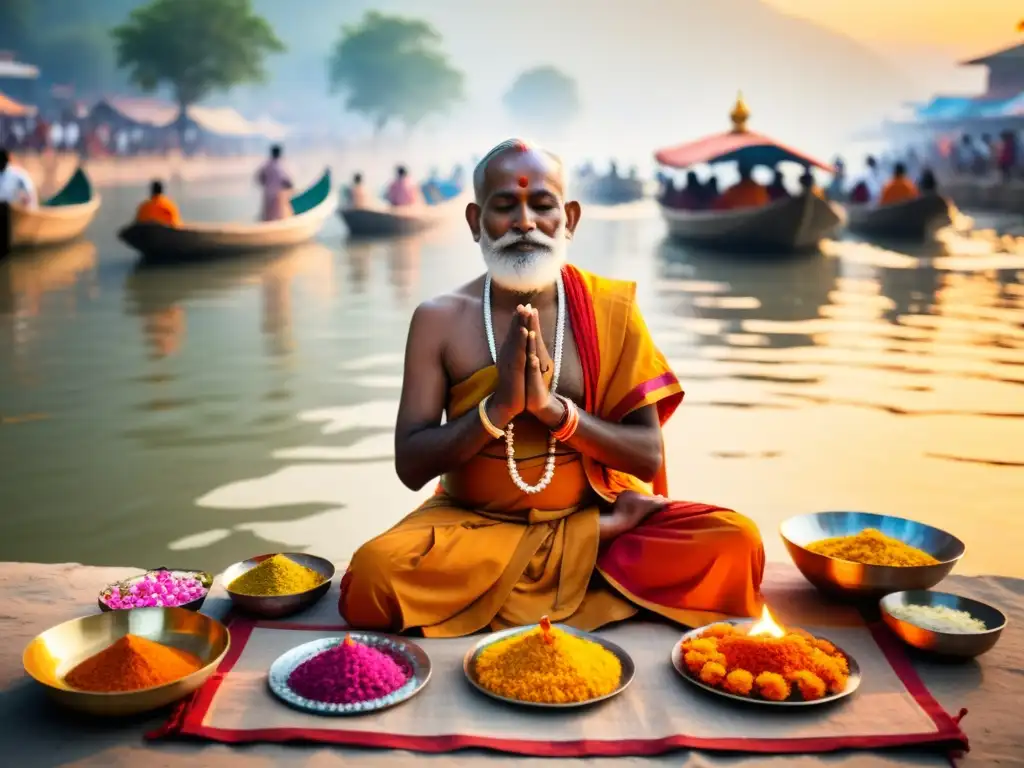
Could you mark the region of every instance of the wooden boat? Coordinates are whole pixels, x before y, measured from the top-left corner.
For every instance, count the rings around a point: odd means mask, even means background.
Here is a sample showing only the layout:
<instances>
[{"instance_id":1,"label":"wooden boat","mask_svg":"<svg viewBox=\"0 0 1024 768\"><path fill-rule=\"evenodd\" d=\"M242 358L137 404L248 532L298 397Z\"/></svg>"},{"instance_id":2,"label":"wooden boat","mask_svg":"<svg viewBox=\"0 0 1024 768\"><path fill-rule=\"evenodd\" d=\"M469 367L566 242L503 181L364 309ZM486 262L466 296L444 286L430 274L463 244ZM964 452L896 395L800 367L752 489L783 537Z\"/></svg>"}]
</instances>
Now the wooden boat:
<instances>
[{"instance_id":1,"label":"wooden boat","mask_svg":"<svg viewBox=\"0 0 1024 768\"><path fill-rule=\"evenodd\" d=\"M925 239L939 229L952 223L952 207L948 199L936 193L930 193L908 201L886 205L877 205L865 204L847 206L848 218L848 228L852 231L874 237L896 239Z\"/></svg>"},{"instance_id":2,"label":"wooden boat","mask_svg":"<svg viewBox=\"0 0 1024 768\"><path fill-rule=\"evenodd\" d=\"M369 208L342 208L338 212L353 237L376 237L406 235L416 233L432 227L447 219L454 219L463 212L468 201L468 194L462 194L455 198L431 205Z\"/></svg>"},{"instance_id":3,"label":"wooden boat","mask_svg":"<svg viewBox=\"0 0 1024 768\"><path fill-rule=\"evenodd\" d=\"M35 209L26 208L18 204L10 204L11 223L10 232L12 250L43 248L62 244L80 237L93 220L101 205L101 200L84 171L79 167L60 191Z\"/></svg>"},{"instance_id":4,"label":"wooden boat","mask_svg":"<svg viewBox=\"0 0 1024 768\"><path fill-rule=\"evenodd\" d=\"M134 223L119 231L119 238L149 260L170 261L191 261L279 249L304 243L315 237L337 206L332 192L330 171L328 169L315 183L301 193L291 198L292 217L267 222L243 223L185 223L179 227L171 227L157 223Z\"/></svg>"},{"instance_id":5,"label":"wooden boat","mask_svg":"<svg viewBox=\"0 0 1024 768\"><path fill-rule=\"evenodd\" d=\"M845 221L845 213L841 207L812 192L805 192L794 197L777 201L758 208L726 210L693 210L670 207L658 202L671 236L682 241L695 243L712 250L763 252L782 252L812 249L823 239L835 233ZM686 169L697 165L735 162L751 166L773 167L787 162L834 172L831 166L763 135L747 130L749 111L740 96L730 116L734 126L731 131L658 151L655 156L661 165L674 169Z\"/></svg>"},{"instance_id":6,"label":"wooden boat","mask_svg":"<svg viewBox=\"0 0 1024 768\"><path fill-rule=\"evenodd\" d=\"M814 194L807 194L775 202L765 207L724 211L676 209L659 205L671 236L678 240L717 250L758 252L786 252L812 249L827 235L837 230L846 221L843 209Z\"/></svg>"}]
</instances>

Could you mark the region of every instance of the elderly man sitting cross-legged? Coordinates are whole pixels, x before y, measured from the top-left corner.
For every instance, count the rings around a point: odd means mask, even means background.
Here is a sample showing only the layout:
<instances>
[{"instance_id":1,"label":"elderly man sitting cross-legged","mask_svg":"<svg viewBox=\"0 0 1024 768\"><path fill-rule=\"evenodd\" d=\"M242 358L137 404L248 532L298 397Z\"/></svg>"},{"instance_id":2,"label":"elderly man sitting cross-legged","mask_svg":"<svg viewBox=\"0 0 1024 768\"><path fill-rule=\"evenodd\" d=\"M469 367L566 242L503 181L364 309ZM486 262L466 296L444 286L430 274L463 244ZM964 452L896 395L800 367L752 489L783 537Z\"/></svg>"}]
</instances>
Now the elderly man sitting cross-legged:
<instances>
[{"instance_id":1,"label":"elderly man sitting cross-legged","mask_svg":"<svg viewBox=\"0 0 1024 768\"><path fill-rule=\"evenodd\" d=\"M682 389L648 332L634 298L635 284L595 276L565 263L567 247L580 221L581 205L564 199L564 170L559 158L517 140L499 144L481 162L474 175L476 200L466 208L468 226L483 253L487 274L419 306L411 320L396 433L396 468L402 483L415 490L440 477L438 491L413 513L357 550L342 583L339 610L352 627L395 631L418 629L427 637L448 637L536 622L543 616L586 630L629 617L642 607L684 624L703 623L711 614L752 615L759 612L764 553L757 527L743 515L716 506L667 500L661 427L683 399Z\"/></svg>"}]
</instances>

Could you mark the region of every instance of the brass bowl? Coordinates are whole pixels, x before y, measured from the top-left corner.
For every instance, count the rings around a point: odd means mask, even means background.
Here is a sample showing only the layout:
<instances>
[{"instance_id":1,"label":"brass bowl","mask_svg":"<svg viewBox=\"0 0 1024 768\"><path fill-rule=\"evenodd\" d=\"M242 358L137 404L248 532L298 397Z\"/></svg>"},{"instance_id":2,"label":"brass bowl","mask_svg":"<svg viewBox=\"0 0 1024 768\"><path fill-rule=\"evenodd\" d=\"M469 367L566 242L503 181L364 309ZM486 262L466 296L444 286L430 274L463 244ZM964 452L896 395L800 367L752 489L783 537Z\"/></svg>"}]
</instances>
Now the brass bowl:
<instances>
[{"instance_id":1,"label":"brass bowl","mask_svg":"<svg viewBox=\"0 0 1024 768\"><path fill-rule=\"evenodd\" d=\"M196 578L202 585L205 591L199 598L175 607L179 607L194 611L199 611L209 594L213 581L213 574L203 571L161 568L151 569L142 574L115 582L108 585L100 592L97 602L102 611L125 610L134 610L132 609L115 609L106 604L104 598L110 594L114 588L127 589L143 580L147 576L163 571L168 571L177 576L190 576Z\"/></svg>"},{"instance_id":2,"label":"brass bowl","mask_svg":"<svg viewBox=\"0 0 1024 768\"><path fill-rule=\"evenodd\" d=\"M996 608L976 600L948 593L920 590L891 593L879 601L883 619L889 628L909 646L941 656L964 658L972 658L982 654L994 647L1007 623L1006 616ZM906 605L945 606L953 610L964 611L985 624L987 630L968 633L948 633L925 628L907 620L898 618L890 612L895 608Z\"/></svg>"},{"instance_id":3,"label":"brass bowl","mask_svg":"<svg viewBox=\"0 0 1024 768\"><path fill-rule=\"evenodd\" d=\"M47 693L62 706L90 714L110 717L134 715L163 707L180 699L197 689L213 674L229 648L229 634L224 625L212 618L180 607L168 608L155 607L105 612L65 622L43 632L30 642L23 653L23 665L26 672L46 689ZM199 656L203 665L199 670L181 679L161 686L129 692L91 692L72 689L64 683L64 676L81 662L105 649L128 633Z\"/></svg>"},{"instance_id":4,"label":"brass bowl","mask_svg":"<svg viewBox=\"0 0 1024 768\"><path fill-rule=\"evenodd\" d=\"M824 593L843 598L877 598L889 593L910 590L930 589L946 577L965 552L965 545L958 538L942 530L916 521L885 515L862 512L828 511L789 518L780 525L780 533L786 547L796 566L811 583ZM869 565L842 560L811 552L806 546L825 538L856 535L866 528L874 528L886 535L926 552L940 561L936 565L906 567Z\"/></svg>"},{"instance_id":5,"label":"brass bowl","mask_svg":"<svg viewBox=\"0 0 1024 768\"><path fill-rule=\"evenodd\" d=\"M279 618L293 614L314 604L329 591L335 572L332 562L318 556L301 553L286 553L266 553L235 564L226 569L221 576L221 580L234 606L249 614L269 618ZM320 574L325 579L320 585L304 592L286 595L264 596L256 596L246 595L232 591L230 586L233 581L275 554L279 554Z\"/></svg>"}]
</instances>

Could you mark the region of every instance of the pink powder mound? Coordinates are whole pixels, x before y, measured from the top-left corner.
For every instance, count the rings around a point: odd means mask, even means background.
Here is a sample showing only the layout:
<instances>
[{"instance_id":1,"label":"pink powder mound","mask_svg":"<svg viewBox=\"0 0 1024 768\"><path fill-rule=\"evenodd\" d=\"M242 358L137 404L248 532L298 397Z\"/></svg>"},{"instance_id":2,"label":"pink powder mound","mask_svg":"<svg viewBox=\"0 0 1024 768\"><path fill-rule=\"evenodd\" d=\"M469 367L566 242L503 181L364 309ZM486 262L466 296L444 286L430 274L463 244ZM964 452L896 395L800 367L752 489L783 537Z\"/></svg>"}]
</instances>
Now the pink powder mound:
<instances>
[{"instance_id":1,"label":"pink powder mound","mask_svg":"<svg viewBox=\"0 0 1024 768\"><path fill-rule=\"evenodd\" d=\"M349 704L382 698L400 688L412 677L412 669L406 661L386 651L357 643L346 642L310 658L295 669L290 676L288 682L293 691L308 699L328 703Z\"/></svg>"}]
</instances>

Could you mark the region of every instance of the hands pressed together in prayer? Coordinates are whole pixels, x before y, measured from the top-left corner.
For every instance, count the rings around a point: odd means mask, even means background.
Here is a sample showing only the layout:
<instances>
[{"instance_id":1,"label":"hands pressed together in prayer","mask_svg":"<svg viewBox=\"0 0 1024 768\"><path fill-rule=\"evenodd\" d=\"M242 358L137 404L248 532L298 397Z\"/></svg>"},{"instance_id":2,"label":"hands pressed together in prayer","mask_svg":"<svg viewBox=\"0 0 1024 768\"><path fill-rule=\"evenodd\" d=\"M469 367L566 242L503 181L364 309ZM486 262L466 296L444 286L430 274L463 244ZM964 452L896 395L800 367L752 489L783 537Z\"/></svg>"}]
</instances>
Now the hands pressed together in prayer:
<instances>
[{"instance_id":1,"label":"hands pressed together in prayer","mask_svg":"<svg viewBox=\"0 0 1024 768\"><path fill-rule=\"evenodd\" d=\"M519 305L506 337L498 353L497 366L499 382L488 406L492 422L501 425L507 424L522 413L529 413L550 428L558 424L565 412L565 406L550 391L544 377L551 372L554 363L545 345L541 331L538 311L529 305Z\"/></svg>"},{"instance_id":2,"label":"hands pressed together in prayer","mask_svg":"<svg viewBox=\"0 0 1024 768\"><path fill-rule=\"evenodd\" d=\"M529 305L519 305L498 355L497 365L499 382L488 406L492 423L506 425L522 413L529 413L551 429L558 424L565 414L565 406L551 392L545 378L554 364L542 337L538 311ZM635 491L625 491L617 497L609 512L601 515L599 538L603 541L612 539L635 528L647 518L664 508L670 501L663 496L643 494Z\"/></svg>"}]
</instances>

